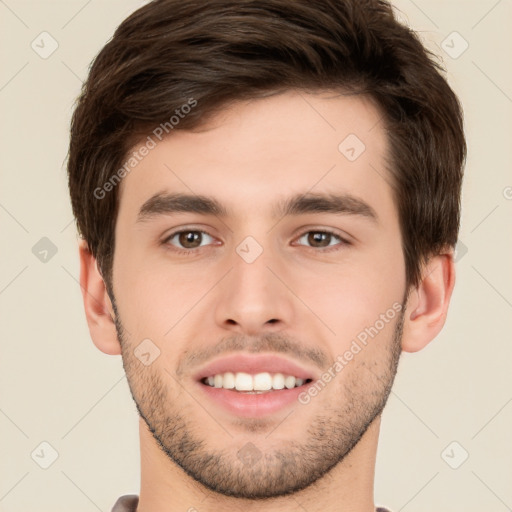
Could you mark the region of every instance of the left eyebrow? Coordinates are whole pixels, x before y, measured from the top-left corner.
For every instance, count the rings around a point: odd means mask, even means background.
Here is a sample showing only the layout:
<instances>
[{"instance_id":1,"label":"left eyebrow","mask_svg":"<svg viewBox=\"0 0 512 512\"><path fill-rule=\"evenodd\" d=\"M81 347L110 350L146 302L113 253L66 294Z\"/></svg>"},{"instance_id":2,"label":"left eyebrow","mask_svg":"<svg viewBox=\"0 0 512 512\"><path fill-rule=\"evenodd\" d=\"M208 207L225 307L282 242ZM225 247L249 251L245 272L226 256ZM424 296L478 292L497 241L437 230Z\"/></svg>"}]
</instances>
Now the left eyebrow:
<instances>
[{"instance_id":1,"label":"left eyebrow","mask_svg":"<svg viewBox=\"0 0 512 512\"><path fill-rule=\"evenodd\" d=\"M304 194L298 194L280 202L273 208L273 217L278 218L296 215L316 213L325 213L349 215L360 216L378 224L378 216L374 209L367 203L360 199L350 194L329 194L323 193L319 194L308 193Z\"/></svg>"},{"instance_id":2,"label":"left eyebrow","mask_svg":"<svg viewBox=\"0 0 512 512\"><path fill-rule=\"evenodd\" d=\"M158 193L149 198L141 207L137 217L137 222L142 222L156 216L163 215L169 215L175 213L187 212L205 215L213 215L225 218L228 214L227 210L215 199L200 195L193 195L178 193L171 194L163 193Z\"/></svg>"},{"instance_id":3,"label":"left eyebrow","mask_svg":"<svg viewBox=\"0 0 512 512\"><path fill-rule=\"evenodd\" d=\"M360 216L378 224L378 217L374 209L364 201L350 194L318 194L307 193L298 194L277 203L272 210L272 218L277 219L288 216L295 216L303 214L320 213L328 213ZM228 217L230 213L227 208L214 198L201 195L195 195L179 193L157 193L147 200L141 207L137 217L137 222L142 222L157 216L183 212L217 216L223 218Z\"/></svg>"}]
</instances>

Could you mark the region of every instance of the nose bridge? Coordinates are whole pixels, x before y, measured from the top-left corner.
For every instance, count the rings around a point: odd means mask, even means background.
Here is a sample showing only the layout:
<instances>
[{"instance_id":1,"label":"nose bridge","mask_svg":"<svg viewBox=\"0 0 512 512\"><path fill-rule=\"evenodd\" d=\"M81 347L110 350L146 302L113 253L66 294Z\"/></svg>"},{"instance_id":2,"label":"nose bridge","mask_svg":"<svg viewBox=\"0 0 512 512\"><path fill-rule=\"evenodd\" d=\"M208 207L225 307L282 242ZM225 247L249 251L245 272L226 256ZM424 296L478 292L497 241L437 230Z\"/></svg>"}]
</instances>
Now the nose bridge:
<instances>
[{"instance_id":1,"label":"nose bridge","mask_svg":"<svg viewBox=\"0 0 512 512\"><path fill-rule=\"evenodd\" d=\"M291 296L290 292L276 275L284 268L277 251L273 251L267 237L265 246L252 236L248 236L239 243L231 257L231 269L222 286L216 306L216 321L225 327L234 326L248 334L254 334L264 328L283 323L288 324L291 320L292 311Z\"/></svg>"}]
</instances>

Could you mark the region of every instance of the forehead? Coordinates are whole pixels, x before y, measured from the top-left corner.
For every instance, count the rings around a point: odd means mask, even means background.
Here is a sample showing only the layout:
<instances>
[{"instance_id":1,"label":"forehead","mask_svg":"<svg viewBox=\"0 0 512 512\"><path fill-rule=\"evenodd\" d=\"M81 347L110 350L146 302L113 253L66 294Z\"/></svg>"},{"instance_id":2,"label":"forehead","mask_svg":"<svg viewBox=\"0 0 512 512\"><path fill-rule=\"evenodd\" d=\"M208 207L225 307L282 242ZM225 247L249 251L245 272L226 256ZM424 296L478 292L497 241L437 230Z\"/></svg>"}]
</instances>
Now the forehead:
<instances>
[{"instance_id":1,"label":"forehead","mask_svg":"<svg viewBox=\"0 0 512 512\"><path fill-rule=\"evenodd\" d=\"M387 141L380 111L372 100L361 95L319 94L289 91L278 95L242 102L235 102L195 130L174 130L161 140L153 133L131 149L130 154L137 153L145 145L151 147L121 182L119 216L128 214L133 222L145 203L158 193L176 192L215 198L232 214L261 216L268 209L269 218L275 216L277 199L284 200L293 195L307 193L350 193L360 198L365 196L369 202L385 202L381 207L393 208L386 161L388 152Z\"/></svg>"}]
</instances>

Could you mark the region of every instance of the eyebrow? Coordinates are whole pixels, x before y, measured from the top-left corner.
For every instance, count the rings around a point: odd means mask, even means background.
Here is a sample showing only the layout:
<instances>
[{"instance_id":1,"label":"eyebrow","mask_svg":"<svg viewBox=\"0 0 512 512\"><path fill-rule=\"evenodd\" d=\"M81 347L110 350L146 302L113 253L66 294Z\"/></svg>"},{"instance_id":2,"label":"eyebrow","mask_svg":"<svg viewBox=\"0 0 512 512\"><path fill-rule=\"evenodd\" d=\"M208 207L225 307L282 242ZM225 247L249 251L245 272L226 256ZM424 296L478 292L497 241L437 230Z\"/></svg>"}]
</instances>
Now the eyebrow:
<instances>
[{"instance_id":1,"label":"eyebrow","mask_svg":"<svg viewBox=\"0 0 512 512\"><path fill-rule=\"evenodd\" d=\"M295 216L314 213L325 213L360 216L378 224L378 215L372 207L361 199L349 194L305 193L307 194L297 194L275 204L272 210L272 218L277 219L289 216ZM215 198L201 195L178 193L157 193L143 203L137 217L137 222L143 222L155 217L163 215L171 215L175 213L193 213L203 215L211 215L223 218L229 217L230 213L228 209Z\"/></svg>"}]
</instances>

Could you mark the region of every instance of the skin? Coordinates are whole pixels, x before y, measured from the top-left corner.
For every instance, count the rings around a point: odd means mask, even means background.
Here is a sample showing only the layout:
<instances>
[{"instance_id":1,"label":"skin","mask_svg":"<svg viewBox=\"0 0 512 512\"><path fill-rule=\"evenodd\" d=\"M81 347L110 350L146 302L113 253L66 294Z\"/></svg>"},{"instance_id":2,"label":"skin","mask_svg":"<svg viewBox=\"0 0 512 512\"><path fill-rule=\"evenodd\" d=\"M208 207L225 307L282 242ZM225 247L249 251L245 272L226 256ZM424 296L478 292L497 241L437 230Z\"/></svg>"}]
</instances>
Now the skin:
<instances>
[{"instance_id":1,"label":"skin","mask_svg":"<svg viewBox=\"0 0 512 512\"><path fill-rule=\"evenodd\" d=\"M432 258L423 269L419 286L407 291L398 217L385 160L389 148L378 108L368 98L291 92L247 102L236 102L195 131L176 131L157 145L121 183L113 272L114 305L109 297L95 260L84 241L80 246L83 299L91 337L98 348L108 354L121 354L133 397L142 416L140 420L141 476L139 512L210 511L334 511L372 512L375 459L382 411L392 384L401 351L416 352L432 341L444 325L455 278L452 250ZM278 353L322 375L365 328L373 324L396 303L404 307L307 405L297 404L264 418L241 418L225 411L199 393L192 376L210 358L235 353ZM272 219L271 208L278 199L305 192L349 193L367 202L378 215L377 223L358 215L338 215L322 212ZM156 216L137 223L138 210L153 194L165 191L213 196L231 211L228 218L190 213ZM338 144L351 132L365 142L366 150L352 163L338 149ZM253 237L264 251L249 265L235 250L248 235ZM147 367L133 353L142 340L150 338L161 354ZM209 233L195 244L177 236L164 242L171 233L185 228ZM332 237L323 242L302 235L328 229L336 232L351 243ZM251 442L261 458L244 462L236 454ZM190 257L172 250L189 250L200 245ZM317 353L318 363L304 356Z\"/></svg>"}]
</instances>

